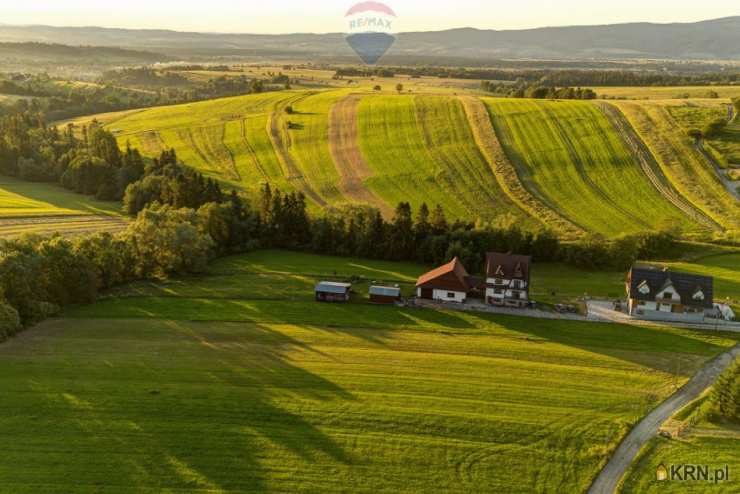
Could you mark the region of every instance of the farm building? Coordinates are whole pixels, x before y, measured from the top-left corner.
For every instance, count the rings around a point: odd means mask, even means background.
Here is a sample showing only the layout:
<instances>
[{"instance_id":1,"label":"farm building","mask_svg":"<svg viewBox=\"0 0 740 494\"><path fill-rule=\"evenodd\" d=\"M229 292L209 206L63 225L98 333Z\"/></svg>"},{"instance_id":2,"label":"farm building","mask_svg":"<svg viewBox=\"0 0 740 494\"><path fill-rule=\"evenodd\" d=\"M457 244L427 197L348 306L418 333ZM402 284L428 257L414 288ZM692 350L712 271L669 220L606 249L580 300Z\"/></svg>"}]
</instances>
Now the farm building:
<instances>
[{"instance_id":1,"label":"farm building","mask_svg":"<svg viewBox=\"0 0 740 494\"><path fill-rule=\"evenodd\" d=\"M471 288L469 284L469 276L465 268L456 256L452 261L429 272L418 278L416 286L418 298L455 302L461 303L465 301Z\"/></svg>"},{"instance_id":2,"label":"farm building","mask_svg":"<svg viewBox=\"0 0 740 494\"><path fill-rule=\"evenodd\" d=\"M395 287L387 286L374 285L369 287L369 298L371 303L382 304L392 304L400 300L401 294L400 288L396 286Z\"/></svg>"},{"instance_id":3,"label":"farm building","mask_svg":"<svg viewBox=\"0 0 740 494\"><path fill-rule=\"evenodd\" d=\"M486 302L492 305L515 307L524 307L528 305L529 301L530 269L531 256L496 253L488 253L486 257Z\"/></svg>"},{"instance_id":4,"label":"farm building","mask_svg":"<svg viewBox=\"0 0 740 494\"><path fill-rule=\"evenodd\" d=\"M626 287L628 302L629 314L639 318L655 320L701 322L706 313L713 310L713 278L706 276L677 272L657 267L647 266L634 266L630 271L627 278Z\"/></svg>"},{"instance_id":5,"label":"farm building","mask_svg":"<svg viewBox=\"0 0 740 494\"><path fill-rule=\"evenodd\" d=\"M317 301L330 302L348 302L350 298L351 283L346 283L322 281L315 285L315 296Z\"/></svg>"}]
</instances>

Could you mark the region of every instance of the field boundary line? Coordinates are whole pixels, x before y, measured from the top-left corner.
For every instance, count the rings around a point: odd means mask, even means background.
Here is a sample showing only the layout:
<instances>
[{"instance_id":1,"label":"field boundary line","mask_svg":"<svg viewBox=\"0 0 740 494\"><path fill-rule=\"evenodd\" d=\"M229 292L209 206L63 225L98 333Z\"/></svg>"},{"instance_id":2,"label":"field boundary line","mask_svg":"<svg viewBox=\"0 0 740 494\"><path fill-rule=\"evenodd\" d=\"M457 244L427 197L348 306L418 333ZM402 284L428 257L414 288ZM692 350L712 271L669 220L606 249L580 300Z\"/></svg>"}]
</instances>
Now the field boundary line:
<instances>
[{"instance_id":1,"label":"field boundary line","mask_svg":"<svg viewBox=\"0 0 740 494\"><path fill-rule=\"evenodd\" d=\"M717 222L698 209L678 192L665 175L655 157L619 108L609 103L600 103L596 105L612 124L627 146L632 155L636 158L642 171L658 192L681 211L698 221L714 229L722 228Z\"/></svg>"},{"instance_id":2,"label":"field boundary line","mask_svg":"<svg viewBox=\"0 0 740 494\"><path fill-rule=\"evenodd\" d=\"M472 96L460 96L467 119L477 146L499 184L501 188L517 206L547 226L552 226L558 231L576 237L585 234L584 229L560 214L536 198L523 184L516 169L507 156L499 140L485 104L479 98Z\"/></svg>"},{"instance_id":3,"label":"field boundary line","mask_svg":"<svg viewBox=\"0 0 740 494\"><path fill-rule=\"evenodd\" d=\"M329 114L328 137L330 153L335 167L340 176L338 187L341 193L346 197L355 201L372 205L378 208L387 219L393 216L393 209L364 184L364 180L372 176L372 170L364 158L358 144L358 106L362 98L360 94L350 94L336 102L332 107Z\"/></svg>"},{"instance_id":4,"label":"field boundary line","mask_svg":"<svg viewBox=\"0 0 740 494\"><path fill-rule=\"evenodd\" d=\"M592 483L588 490L588 494L610 494L614 493L623 477L629 469L643 446L656 435L661 425L682 408L697 398L707 389L714 384L722 372L730 366L736 358L740 357L740 343L732 348L715 357L706 364L682 387L661 403L637 423L624 438Z\"/></svg>"}]
</instances>

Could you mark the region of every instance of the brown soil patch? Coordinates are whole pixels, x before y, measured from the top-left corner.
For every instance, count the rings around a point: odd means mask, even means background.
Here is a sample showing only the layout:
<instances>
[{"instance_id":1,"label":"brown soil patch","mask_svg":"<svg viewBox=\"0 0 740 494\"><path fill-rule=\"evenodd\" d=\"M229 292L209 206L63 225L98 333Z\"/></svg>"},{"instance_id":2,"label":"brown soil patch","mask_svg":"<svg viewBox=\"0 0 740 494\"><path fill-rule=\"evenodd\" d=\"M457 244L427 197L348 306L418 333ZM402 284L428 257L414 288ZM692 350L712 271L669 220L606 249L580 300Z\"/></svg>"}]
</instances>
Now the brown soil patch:
<instances>
[{"instance_id":1,"label":"brown soil patch","mask_svg":"<svg viewBox=\"0 0 740 494\"><path fill-rule=\"evenodd\" d=\"M333 105L329 120L329 145L334 164L340 176L339 190L346 197L355 202L366 203L378 208L387 219L393 215L393 210L381 199L365 186L364 180L372 176L372 171L362 155L358 142L358 105L361 99L361 95L349 95Z\"/></svg>"}]
</instances>

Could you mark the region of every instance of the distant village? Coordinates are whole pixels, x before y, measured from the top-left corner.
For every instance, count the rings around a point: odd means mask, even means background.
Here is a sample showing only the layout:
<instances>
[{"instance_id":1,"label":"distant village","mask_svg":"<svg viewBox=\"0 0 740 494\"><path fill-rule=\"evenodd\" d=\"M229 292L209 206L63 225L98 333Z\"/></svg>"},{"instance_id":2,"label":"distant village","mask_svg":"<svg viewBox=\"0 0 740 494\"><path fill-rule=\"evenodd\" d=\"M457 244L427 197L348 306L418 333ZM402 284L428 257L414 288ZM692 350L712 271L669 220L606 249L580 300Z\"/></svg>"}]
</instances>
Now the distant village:
<instances>
[{"instance_id":1,"label":"distant village","mask_svg":"<svg viewBox=\"0 0 740 494\"><path fill-rule=\"evenodd\" d=\"M403 300L400 286L370 285L368 292L368 302L376 304L402 304L431 303L444 307L456 308L460 304L474 304L483 310L484 306L509 309L513 315L525 312L536 317L536 302L530 298L530 276L533 265L531 256L491 252L486 255L484 276L471 276L459 258L455 257L450 261L420 276L416 282L414 296ZM708 321L735 321L735 315L728 305L714 302L714 282L713 277L673 271L661 267L646 265L634 265L626 275L624 300L610 301L610 310L625 317L639 320L692 323L704 323ZM315 299L321 302L349 302L353 293L351 283L331 281L321 281L315 285ZM567 313L577 312L574 307L557 304L554 308L556 312Z\"/></svg>"}]
</instances>

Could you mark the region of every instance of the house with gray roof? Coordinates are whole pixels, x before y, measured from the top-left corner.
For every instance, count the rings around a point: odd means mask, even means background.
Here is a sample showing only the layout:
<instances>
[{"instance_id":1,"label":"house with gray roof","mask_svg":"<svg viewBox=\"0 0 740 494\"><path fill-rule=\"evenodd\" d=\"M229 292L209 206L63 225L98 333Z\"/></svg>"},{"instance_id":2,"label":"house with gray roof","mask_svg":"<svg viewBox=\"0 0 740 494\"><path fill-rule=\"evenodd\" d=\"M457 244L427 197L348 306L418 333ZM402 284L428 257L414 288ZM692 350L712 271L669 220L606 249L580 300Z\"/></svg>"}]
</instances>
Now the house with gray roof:
<instances>
[{"instance_id":1,"label":"house with gray roof","mask_svg":"<svg viewBox=\"0 0 740 494\"><path fill-rule=\"evenodd\" d=\"M694 322L702 322L706 314L713 310L713 277L692 274L669 270L661 267L636 265L630 270L626 282L629 314L634 317L652 320Z\"/></svg>"}]
</instances>

